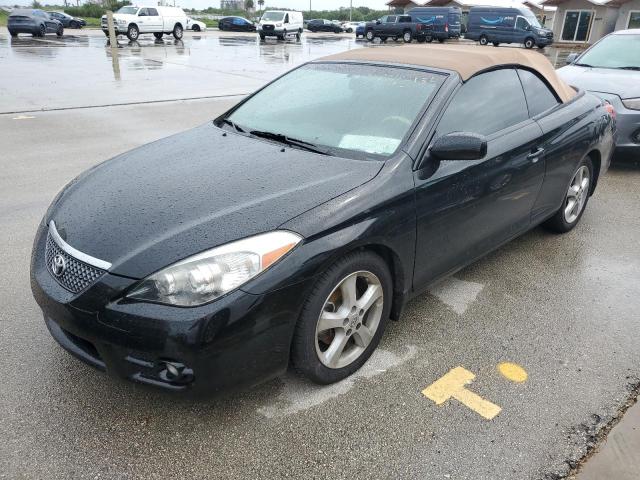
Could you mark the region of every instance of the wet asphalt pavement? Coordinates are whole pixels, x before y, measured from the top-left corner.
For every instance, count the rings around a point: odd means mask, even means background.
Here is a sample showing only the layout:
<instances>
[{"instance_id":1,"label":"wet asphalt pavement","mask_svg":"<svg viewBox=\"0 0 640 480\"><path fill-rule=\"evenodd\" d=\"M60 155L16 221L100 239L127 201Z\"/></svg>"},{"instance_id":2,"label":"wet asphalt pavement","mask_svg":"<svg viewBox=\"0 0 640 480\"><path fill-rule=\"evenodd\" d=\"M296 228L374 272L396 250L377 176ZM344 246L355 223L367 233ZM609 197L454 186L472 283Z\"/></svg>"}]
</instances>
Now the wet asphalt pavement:
<instances>
[{"instance_id":1,"label":"wet asphalt pavement","mask_svg":"<svg viewBox=\"0 0 640 480\"><path fill-rule=\"evenodd\" d=\"M115 77L112 60L101 32L82 32L73 37L13 40L0 28L0 112L24 112L0 114L0 209L3 281L0 285L0 439L0 478L300 478L556 479L566 475L597 439L598 432L614 418L640 387L640 188L640 168L617 164L601 181L578 228L561 237L537 228L464 270L411 303L400 322L391 323L375 356L352 378L333 386L315 387L292 373L249 391L220 399L188 400L110 378L70 357L50 337L30 292L28 266L34 231L55 193L76 174L115 154L204 122L228 108L239 98L229 95L246 93L304 60L364 45L344 36L309 36L301 43L259 45L250 35L188 34L180 46L168 39L160 46L150 39L120 49L120 80ZM458 365L477 375L467 388L503 409L490 421L453 399L439 407L420 393L424 388ZM529 374L524 383L515 383L500 375L495 366L504 361L516 362ZM82 106L130 104L86 109Z\"/></svg>"}]
</instances>

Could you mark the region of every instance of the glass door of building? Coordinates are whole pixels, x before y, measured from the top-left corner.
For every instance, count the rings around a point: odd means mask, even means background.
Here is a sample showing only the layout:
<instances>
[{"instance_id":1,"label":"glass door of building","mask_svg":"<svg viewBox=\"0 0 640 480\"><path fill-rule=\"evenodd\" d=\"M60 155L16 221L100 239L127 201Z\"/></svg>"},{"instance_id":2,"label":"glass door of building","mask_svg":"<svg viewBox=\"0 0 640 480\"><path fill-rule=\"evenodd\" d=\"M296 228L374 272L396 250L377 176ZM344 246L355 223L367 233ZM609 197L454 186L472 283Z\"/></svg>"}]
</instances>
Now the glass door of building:
<instances>
[{"instance_id":1,"label":"glass door of building","mask_svg":"<svg viewBox=\"0 0 640 480\"><path fill-rule=\"evenodd\" d=\"M563 28L561 37L563 41L582 42L586 42L589 37L594 12L585 10L567 10L565 16Z\"/></svg>"}]
</instances>

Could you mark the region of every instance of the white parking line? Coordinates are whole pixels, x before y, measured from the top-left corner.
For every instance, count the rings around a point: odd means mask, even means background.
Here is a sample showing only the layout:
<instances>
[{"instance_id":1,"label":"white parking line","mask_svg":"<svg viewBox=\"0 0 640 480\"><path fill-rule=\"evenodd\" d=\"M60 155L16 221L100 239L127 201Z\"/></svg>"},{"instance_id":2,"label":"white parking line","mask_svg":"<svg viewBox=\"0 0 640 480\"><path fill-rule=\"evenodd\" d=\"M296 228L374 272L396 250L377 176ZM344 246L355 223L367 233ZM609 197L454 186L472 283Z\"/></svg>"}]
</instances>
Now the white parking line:
<instances>
[{"instance_id":1,"label":"white parking line","mask_svg":"<svg viewBox=\"0 0 640 480\"><path fill-rule=\"evenodd\" d=\"M385 372L389 369L402 364L414 357L417 352L417 347L410 344L402 355L398 355L386 350L378 349L364 366L351 376L340 382L326 386L315 385L306 380L296 376L288 375L283 378L284 386L281 392L273 402L257 409L258 413L268 418L282 417L300 412L323 403L348 392L353 388L357 379L362 378L371 378Z\"/></svg>"},{"instance_id":2,"label":"white parking line","mask_svg":"<svg viewBox=\"0 0 640 480\"><path fill-rule=\"evenodd\" d=\"M460 315L464 314L469 307L476 299L479 293L484 289L484 285L479 283L461 280L454 277L450 277L441 283L430 289L430 293L452 309L455 312Z\"/></svg>"}]
</instances>

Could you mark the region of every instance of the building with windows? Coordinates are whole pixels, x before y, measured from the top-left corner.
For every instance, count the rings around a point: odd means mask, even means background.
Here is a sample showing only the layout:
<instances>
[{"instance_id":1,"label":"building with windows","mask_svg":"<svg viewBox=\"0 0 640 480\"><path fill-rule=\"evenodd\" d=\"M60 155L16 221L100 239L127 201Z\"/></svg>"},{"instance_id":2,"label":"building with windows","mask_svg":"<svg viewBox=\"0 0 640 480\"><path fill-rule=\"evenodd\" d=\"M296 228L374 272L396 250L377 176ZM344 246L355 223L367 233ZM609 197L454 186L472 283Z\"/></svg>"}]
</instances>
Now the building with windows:
<instances>
[{"instance_id":1,"label":"building with windows","mask_svg":"<svg viewBox=\"0 0 640 480\"><path fill-rule=\"evenodd\" d=\"M545 0L542 4L557 7L556 20L553 30L556 42L572 44L592 44L612 31L633 28L640 28L640 0Z\"/></svg>"},{"instance_id":2,"label":"building with windows","mask_svg":"<svg viewBox=\"0 0 640 480\"><path fill-rule=\"evenodd\" d=\"M230 10L243 10L244 8L244 0L220 0L220 7L221 9Z\"/></svg>"}]
</instances>

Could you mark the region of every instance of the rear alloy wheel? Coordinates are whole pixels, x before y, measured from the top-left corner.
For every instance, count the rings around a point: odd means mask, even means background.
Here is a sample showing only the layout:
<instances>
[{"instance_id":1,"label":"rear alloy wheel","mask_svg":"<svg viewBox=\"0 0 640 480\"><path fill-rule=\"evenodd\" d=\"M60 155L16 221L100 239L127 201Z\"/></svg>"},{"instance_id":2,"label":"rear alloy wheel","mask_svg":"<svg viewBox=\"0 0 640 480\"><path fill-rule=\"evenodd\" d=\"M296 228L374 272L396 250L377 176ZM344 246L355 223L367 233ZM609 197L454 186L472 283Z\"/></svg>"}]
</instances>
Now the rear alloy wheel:
<instances>
[{"instance_id":1,"label":"rear alloy wheel","mask_svg":"<svg viewBox=\"0 0 640 480\"><path fill-rule=\"evenodd\" d=\"M403 33L403 39L404 43L411 43L412 39L412 32L408 30Z\"/></svg>"},{"instance_id":2,"label":"rear alloy wheel","mask_svg":"<svg viewBox=\"0 0 640 480\"><path fill-rule=\"evenodd\" d=\"M365 37L368 41L372 42L374 39L374 35L373 30L368 30L365 35Z\"/></svg>"},{"instance_id":3,"label":"rear alloy wheel","mask_svg":"<svg viewBox=\"0 0 640 480\"><path fill-rule=\"evenodd\" d=\"M133 24L128 26L127 33L128 40L135 41L138 39L139 35L139 30L137 26Z\"/></svg>"},{"instance_id":4,"label":"rear alloy wheel","mask_svg":"<svg viewBox=\"0 0 640 480\"><path fill-rule=\"evenodd\" d=\"M201 30L199 26L200 25L193 25L192 30L195 32L200 32Z\"/></svg>"},{"instance_id":5,"label":"rear alloy wheel","mask_svg":"<svg viewBox=\"0 0 640 480\"><path fill-rule=\"evenodd\" d=\"M524 43L525 48L529 49L533 48L533 47L535 44L534 40L531 38L527 38Z\"/></svg>"},{"instance_id":6,"label":"rear alloy wheel","mask_svg":"<svg viewBox=\"0 0 640 480\"><path fill-rule=\"evenodd\" d=\"M489 42L488 37L487 39L486 35L482 35L479 39L479 43L484 46L488 44Z\"/></svg>"},{"instance_id":7,"label":"rear alloy wheel","mask_svg":"<svg viewBox=\"0 0 640 480\"><path fill-rule=\"evenodd\" d=\"M558 233L564 233L569 231L577 225L585 210L590 195L593 175L593 164L590 158L586 157L575 172L570 183L563 203L561 207L552 218L545 222L545 227Z\"/></svg>"},{"instance_id":8,"label":"rear alloy wheel","mask_svg":"<svg viewBox=\"0 0 640 480\"><path fill-rule=\"evenodd\" d=\"M492 42L492 43L494 47L497 47L501 44L498 42L494 42L496 41Z\"/></svg>"},{"instance_id":9,"label":"rear alloy wheel","mask_svg":"<svg viewBox=\"0 0 640 480\"><path fill-rule=\"evenodd\" d=\"M74 21L71 21L69 24L69 28L74 29L79 29L80 27L78 23Z\"/></svg>"},{"instance_id":10,"label":"rear alloy wheel","mask_svg":"<svg viewBox=\"0 0 640 480\"><path fill-rule=\"evenodd\" d=\"M350 254L338 261L323 273L307 299L294 334L292 349L292 360L295 367L314 382L326 384L342 380L360 368L375 350L385 329L391 305L392 281L387 265L379 256L369 252L359 252Z\"/></svg>"},{"instance_id":11,"label":"rear alloy wheel","mask_svg":"<svg viewBox=\"0 0 640 480\"><path fill-rule=\"evenodd\" d=\"M174 27L173 32L172 32L175 39L178 40L182 39L183 37L183 28L180 24L176 24Z\"/></svg>"}]
</instances>

